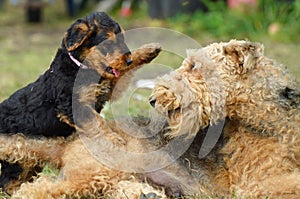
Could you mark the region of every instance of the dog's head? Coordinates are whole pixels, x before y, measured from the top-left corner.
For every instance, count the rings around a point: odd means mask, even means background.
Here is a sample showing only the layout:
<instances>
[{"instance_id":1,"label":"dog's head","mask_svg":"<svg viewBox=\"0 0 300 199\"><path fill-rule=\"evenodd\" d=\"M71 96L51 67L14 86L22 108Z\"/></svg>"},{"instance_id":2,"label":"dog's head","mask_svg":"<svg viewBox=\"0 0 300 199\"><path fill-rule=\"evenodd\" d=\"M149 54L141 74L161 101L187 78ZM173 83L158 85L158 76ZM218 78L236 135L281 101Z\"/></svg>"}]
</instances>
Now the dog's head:
<instances>
[{"instance_id":1,"label":"dog's head","mask_svg":"<svg viewBox=\"0 0 300 199\"><path fill-rule=\"evenodd\" d=\"M210 121L211 110L210 101L210 94L208 90L205 82L202 77L200 73L193 73L174 71L168 75L164 75L163 77L157 79L156 85L149 99L151 104L157 111L163 115L168 119L169 127L172 129L167 136L171 138L179 136L185 134L190 134L192 137L196 131L197 133L200 127L204 127L208 125ZM188 64L184 62L183 65Z\"/></svg>"},{"instance_id":2,"label":"dog's head","mask_svg":"<svg viewBox=\"0 0 300 199\"><path fill-rule=\"evenodd\" d=\"M234 40L224 43L215 43L201 49L193 50L188 51L188 56L184 61L181 67L176 70L177 75L171 74L159 79L153 92L150 98L150 102L155 109L168 117L170 121L176 121L172 118L180 118L187 121L186 116L191 122L187 124L192 126L196 119L190 119L196 116L199 124L203 127L210 121L212 123L226 117L239 120L256 127L264 120L267 123L274 120L274 114L278 114L285 109L299 107L300 101L299 94L294 79L290 76L288 72L273 61L264 56L263 51L263 45L247 41L239 41ZM258 120L259 124L254 123Z\"/></svg>"},{"instance_id":3,"label":"dog's head","mask_svg":"<svg viewBox=\"0 0 300 199\"><path fill-rule=\"evenodd\" d=\"M71 59L78 65L82 64L84 67L96 70L102 77L111 79L112 78L119 77L123 70L132 63L131 55L130 51L125 43L121 28L118 23L111 19L106 13L100 12L96 12L78 20L72 24L65 34L62 43L62 49L65 49L68 53Z\"/></svg>"}]
</instances>

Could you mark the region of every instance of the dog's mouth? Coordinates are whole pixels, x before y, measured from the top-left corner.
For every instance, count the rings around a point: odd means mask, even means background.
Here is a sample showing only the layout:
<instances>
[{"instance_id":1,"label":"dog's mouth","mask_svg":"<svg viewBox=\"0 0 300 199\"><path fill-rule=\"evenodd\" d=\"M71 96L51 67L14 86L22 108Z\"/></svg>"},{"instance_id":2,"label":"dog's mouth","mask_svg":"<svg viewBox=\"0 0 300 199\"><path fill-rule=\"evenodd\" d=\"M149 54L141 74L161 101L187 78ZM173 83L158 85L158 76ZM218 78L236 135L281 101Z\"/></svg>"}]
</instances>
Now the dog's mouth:
<instances>
[{"instance_id":1,"label":"dog's mouth","mask_svg":"<svg viewBox=\"0 0 300 199\"><path fill-rule=\"evenodd\" d=\"M106 72L111 73L109 74L113 74L117 79L120 75L120 70L119 70L115 68L110 67L106 67Z\"/></svg>"}]
</instances>

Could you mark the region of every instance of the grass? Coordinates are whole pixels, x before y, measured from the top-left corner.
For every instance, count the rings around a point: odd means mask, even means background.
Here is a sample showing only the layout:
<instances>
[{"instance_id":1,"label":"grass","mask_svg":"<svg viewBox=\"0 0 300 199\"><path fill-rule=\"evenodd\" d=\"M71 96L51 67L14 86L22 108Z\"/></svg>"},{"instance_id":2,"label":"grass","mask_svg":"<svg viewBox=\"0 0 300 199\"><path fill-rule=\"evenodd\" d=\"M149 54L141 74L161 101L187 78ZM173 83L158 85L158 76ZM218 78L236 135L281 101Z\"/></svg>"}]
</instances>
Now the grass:
<instances>
[{"instance_id":1,"label":"grass","mask_svg":"<svg viewBox=\"0 0 300 199\"><path fill-rule=\"evenodd\" d=\"M8 4L0 14L0 26L1 24L0 39L1 50L0 57L0 102L14 91L30 82L34 81L39 75L48 68L49 64L54 56L57 48L60 44L60 40L65 30L64 29L68 26L69 22L66 20L58 24L53 28L51 24L55 22L45 17L45 23L37 25L31 24L26 24L24 20L23 7L10 7ZM44 14L49 16L48 10ZM53 12L50 16L54 14Z\"/></svg>"},{"instance_id":2,"label":"grass","mask_svg":"<svg viewBox=\"0 0 300 199\"><path fill-rule=\"evenodd\" d=\"M300 68L298 62L298 55L300 54L299 25L299 0L296 0L297 9L282 19L278 21L278 14L284 12L284 10L279 10L275 7L264 7L264 11L245 15L237 12L228 12L218 5L213 5L211 12L207 13L198 12L191 15L182 14L175 17L164 20L156 20L150 19L147 15L147 8L145 4L142 4L139 10L135 10L132 16L125 18L119 16L117 11L111 13L114 19L120 23L125 30L141 27L164 27L184 33L196 40L203 46L209 43L222 40L227 40L232 38L243 39L248 38L265 44L266 54L284 65L300 80ZM28 24L25 22L24 11L23 7L16 7L9 5L6 0L6 5L0 13L0 44L1 48L0 55L0 102L6 98L16 90L37 79L39 75L46 70L60 45L62 36L74 19L70 19L66 14L63 1L58 1L45 7L44 12L44 22L40 24ZM124 111L134 115L142 115L147 116L149 107L147 100L150 93L150 89L136 89L127 102L129 109ZM181 64L182 58L167 52L163 52L154 62L177 68ZM267 30L269 25L276 22L280 24L281 28L278 34L270 35ZM43 172L49 175L58 171L46 167ZM105 111L108 117L112 117L110 109ZM124 105L121 104L114 105L117 110ZM92 9L88 9L81 14L81 16L87 13ZM1 198L9 197L0 194ZM146 75L149 72L144 71Z\"/></svg>"}]
</instances>

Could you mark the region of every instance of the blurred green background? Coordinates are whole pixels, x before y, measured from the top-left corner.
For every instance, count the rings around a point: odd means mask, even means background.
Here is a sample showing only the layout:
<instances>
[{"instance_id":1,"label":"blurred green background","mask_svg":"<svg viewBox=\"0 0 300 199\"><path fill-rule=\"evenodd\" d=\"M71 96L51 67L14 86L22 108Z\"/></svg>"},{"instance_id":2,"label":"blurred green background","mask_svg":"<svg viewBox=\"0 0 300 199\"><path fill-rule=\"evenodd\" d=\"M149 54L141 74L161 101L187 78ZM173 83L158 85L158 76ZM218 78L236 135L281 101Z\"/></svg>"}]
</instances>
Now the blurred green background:
<instances>
[{"instance_id":1,"label":"blurred green background","mask_svg":"<svg viewBox=\"0 0 300 199\"><path fill-rule=\"evenodd\" d=\"M275 1L267 0L257 0L256 5L247 6L243 5L233 9L228 8L227 1L213 1L203 0L202 2L206 8L193 6L193 12L177 13L167 13L171 16L158 16L165 14L167 11L158 12L154 0L142 1L144 0L136 0L134 5L129 10L123 9L130 6L130 1L110 1L117 3L109 13L126 30L139 27L163 27L175 30L183 33L195 39L203 46L212 42L225 41L232 39L248 39L260 42L265 45L265 51L266 55L277 60L288 68L296 77L299 81L300 75L300 71L298 61L298 56L300 52L300 0L290 1L279 0ZM41 10L41 22L37 23L28 23L27 20L25 0L18 4L13 5L10 0L0 0L1 4L0 11L0 101L6 98L14 91L37 79L40 74L47 69L59 46L64 32L74 20L98 9L101 1L91 0L87 2L83 9L75 13L68 13L65 1L58 0L49 2L45 0ZM175 67L180 66L181 60L168 59L174 61L169 64ZM181 7L188 6L189 2L183 0L177 1ZM152 16L161 18L156 19L149 17L149 11ZM171 3L171 7L175 5L173 1L167 0Z\"/></svg>"}]
</instances>

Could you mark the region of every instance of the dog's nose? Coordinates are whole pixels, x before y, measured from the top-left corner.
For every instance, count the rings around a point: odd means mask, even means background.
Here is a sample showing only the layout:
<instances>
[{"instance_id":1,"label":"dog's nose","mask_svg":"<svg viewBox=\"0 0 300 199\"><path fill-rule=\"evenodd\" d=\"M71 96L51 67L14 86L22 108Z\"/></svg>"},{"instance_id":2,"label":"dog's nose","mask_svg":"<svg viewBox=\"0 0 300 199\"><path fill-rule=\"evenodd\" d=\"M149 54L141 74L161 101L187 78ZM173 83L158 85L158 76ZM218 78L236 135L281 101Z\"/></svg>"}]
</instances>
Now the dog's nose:
<instances>
[{"instance_id":1,"label":"dog's nose","mask_svg":"<svg viewBox=\"0 0 300 199\"><path fill-rule=\"evenodd\" d=\"M129 59L127 60L126 61L127 66L131 65L133 61L134 60Z\"/></svg>"},{"instance_id":2,"label":"dog's nose","mask_svg":"<svg viewBox=\"0 0 300 199\"><path fill-rule=\"evenodd\" d=\"M154 109L155 107L156 100L154 99L152 100L150 100L150 104Z\"/></svg>"}]
</instances>

